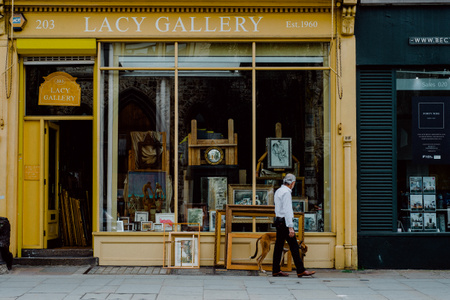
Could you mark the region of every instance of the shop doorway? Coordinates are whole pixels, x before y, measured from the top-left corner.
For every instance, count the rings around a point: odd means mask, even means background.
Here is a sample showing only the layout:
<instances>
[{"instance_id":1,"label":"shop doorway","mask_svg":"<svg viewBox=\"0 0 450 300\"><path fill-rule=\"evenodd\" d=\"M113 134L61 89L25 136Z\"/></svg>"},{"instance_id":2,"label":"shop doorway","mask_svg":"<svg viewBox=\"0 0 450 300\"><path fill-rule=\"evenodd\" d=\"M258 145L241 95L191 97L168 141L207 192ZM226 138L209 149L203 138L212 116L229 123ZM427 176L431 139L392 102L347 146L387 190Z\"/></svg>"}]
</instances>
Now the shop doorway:
<instances>
[{"instance_id":1,"label":"shop doorway","mask_svg":"<svg viewBox=\"0 0 450 300\"><path fill-rule=\"evenodd\" d=\"M24 146L23 217L23 249L87 248L92 248L92 183L93 179L92 146L92 120L44 120L37 120L25 121L24 128Z\"/></svg>"},{"instance_id":2,"label":"shop doorway","mask_svg":"<svg viewBox=\"0 0 450 300\"><path fill-rule=\"evenodd\" d=\"M49 192L48 203L58 207L59 216L58 237L48 235L47 248L70 247L92 247L92 166L92 121L78 121L60 121L53 125L57 125L59 136L55 131L50 124L48 137L50 146L54 142L53 149L49 148L47 155L49 160L48 163L49 169L56 166L53 179L51 175L49 171L49 183L55 184L58 188L56 194L52 193L52 187L47 185Z\"/></svg>"}]
</instances>

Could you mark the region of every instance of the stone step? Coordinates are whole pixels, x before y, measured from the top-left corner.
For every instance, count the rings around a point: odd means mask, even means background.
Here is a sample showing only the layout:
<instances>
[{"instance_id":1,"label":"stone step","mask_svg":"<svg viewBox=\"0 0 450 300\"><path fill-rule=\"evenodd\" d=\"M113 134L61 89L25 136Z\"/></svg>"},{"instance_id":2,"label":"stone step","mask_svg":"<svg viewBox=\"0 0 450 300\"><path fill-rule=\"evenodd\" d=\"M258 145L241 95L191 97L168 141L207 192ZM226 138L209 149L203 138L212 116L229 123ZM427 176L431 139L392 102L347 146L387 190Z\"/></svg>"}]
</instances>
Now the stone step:
<instances>
[{"instance_id":1,"label":"stone step","mask_svg":"<svg viewBox=\"0 0 450 300\"><path fill-rule=\"evenodd\" d=\"M98 258L93 257L93 250L86 248L60 248L56 249L22 249L22 257L18 258L14 258L13 265L31 265L35 266L42 265L89 265L94 266L98 265Z\"/></svg>"},{"instance_id":2,"label":"stone step","mask_svg":"<svg viewBox=\"0 0 450 300\"><path fill-rule=\"evenodd\" d=\"M81 248L60 248L56 249L22 249L22 257L93 257L93 249Z\"/></svg>"},{"instance_id":3,"label":"stone step","mask_svg":"<svg viewBox=\"0 0 450 300\"><path fill-rule=\"evenodd\" d=\"M22 257L20 258L14 258L13 265L30 265L34 266L51 265L68 265L74 266L85 265L98 266L98 258L94 257Z\"/></svg>"}]
</instances>

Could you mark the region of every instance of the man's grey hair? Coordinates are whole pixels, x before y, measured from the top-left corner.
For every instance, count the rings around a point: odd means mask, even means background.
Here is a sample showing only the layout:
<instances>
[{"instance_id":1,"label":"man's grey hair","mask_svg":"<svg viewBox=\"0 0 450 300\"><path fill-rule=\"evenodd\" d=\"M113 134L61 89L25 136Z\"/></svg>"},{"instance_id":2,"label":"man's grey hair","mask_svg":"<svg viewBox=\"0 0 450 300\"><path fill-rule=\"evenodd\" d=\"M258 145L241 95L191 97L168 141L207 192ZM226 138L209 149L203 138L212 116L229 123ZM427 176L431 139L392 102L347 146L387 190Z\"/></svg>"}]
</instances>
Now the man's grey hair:
<instances>
[{"instance_id":1,"label":"man's grey hair","mask_svg":"<svg viewBox=\"0 0 450 300\"><path fill-rule=\"evenodd\" d=\"M289 185L294 182L296 181L296 177L293 174L290 173L286 174L286 175L283 180L283 184L285 184Z\"/></svg>"}]
</instances>

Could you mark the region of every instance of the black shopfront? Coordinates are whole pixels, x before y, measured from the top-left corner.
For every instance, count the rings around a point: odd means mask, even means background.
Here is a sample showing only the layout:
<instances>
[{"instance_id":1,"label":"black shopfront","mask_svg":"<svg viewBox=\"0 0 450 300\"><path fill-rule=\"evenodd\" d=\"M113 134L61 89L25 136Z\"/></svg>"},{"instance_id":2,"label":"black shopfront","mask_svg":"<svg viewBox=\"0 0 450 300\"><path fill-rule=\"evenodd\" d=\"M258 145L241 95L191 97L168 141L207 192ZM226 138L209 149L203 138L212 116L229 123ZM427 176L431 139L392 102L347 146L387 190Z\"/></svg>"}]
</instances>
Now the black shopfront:
<instances>
[{"instance_id":1,"label":"black shopfront","mask_svg":"<svg viewBox=\"0 0 450 300\"><path fill-rule=\"evenodd\" d=\"M363 268L406 268L445 269L450 267L447 251L450 246L450 159L449 151L450 133L450 33L448 22L449 5L391 6L365 6L363 2L359 7L355 25L357 69L358 161L358 265Z\"/></svg>"}]
</instances>

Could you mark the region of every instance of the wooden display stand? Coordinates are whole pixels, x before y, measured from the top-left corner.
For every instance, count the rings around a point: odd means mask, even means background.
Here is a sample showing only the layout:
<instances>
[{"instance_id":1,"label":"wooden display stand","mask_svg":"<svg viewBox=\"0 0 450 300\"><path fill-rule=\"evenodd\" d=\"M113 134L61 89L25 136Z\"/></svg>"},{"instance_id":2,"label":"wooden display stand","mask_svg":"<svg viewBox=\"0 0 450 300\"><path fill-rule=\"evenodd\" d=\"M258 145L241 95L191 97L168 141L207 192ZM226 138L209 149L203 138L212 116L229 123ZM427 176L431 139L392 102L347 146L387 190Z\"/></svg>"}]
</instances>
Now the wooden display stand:
<instances>
[{"instance_id":1,"label":"wooden display stand","mask_svg":"<svg viewBox=\"0 0 450 300\"><path fill-rule=\"evenodd\" d=\"M256 233L232 233L232 224L234 216L268 217L275 217L274 205L226 205L226 210L216 210L215 244L215 265L220 266L226 266L227 269L250 270L259 270L255 260L255 264L233 264L231 259L232 255L232 246L233 238L258 238L265 233L264 232ZM225 236L225 252L224 261L220 261L221 221L221 216L225 213L226 217ZM297 234L297 239L304 241L304 213L294 213L294 217L299 218L299 226ZM288 252L288 257L285 265L281 266L283 271L292 271L292 260L290 252Z\"/></svg>"},{"instance_id":2,"label":"wooden display stand","mask_svg":"<svg viewBox=\"0 0 450 300\"><path fill-rule=\"evenodd\" d=\"M200 153L210 147L218 147L224 149L225 158L223 162L227 165L238 165L237 138L237 133L234 133L234 122L231 118L228 121L228 139L197 139L197 121L192 119L191 124L191 132L188 136L188 155L189 159L188 162L189 166L195 166L207 164L205 160Z\"/></svg>"}]
</instances>

